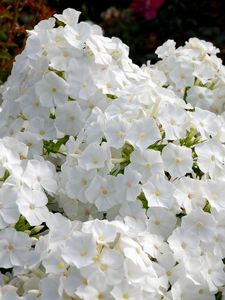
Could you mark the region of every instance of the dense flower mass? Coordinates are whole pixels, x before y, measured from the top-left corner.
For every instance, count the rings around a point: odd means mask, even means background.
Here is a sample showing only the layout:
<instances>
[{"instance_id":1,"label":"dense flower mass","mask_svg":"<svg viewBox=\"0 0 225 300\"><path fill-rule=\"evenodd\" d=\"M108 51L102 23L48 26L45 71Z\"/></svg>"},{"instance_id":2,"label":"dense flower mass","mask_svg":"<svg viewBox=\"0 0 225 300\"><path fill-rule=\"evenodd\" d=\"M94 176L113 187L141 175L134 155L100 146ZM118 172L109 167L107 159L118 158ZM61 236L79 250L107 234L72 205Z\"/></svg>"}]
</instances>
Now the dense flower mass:
<instances>
[{"instance_id":1,"label":"dense flower mass","mask_svg":"<svg viewBox=\"0 0 225 300\"><path fill-rule=\"evenodd\" d=\"M168 41L156 51L161 61L154 65L148 64L140 68L128 58L128 47L116 38L106 38L99 27L85 22L78 23L79 12L67 8L62 14L41 22L30 32L25 49L16 59L11 76L2 88L3 103L0 112L0 299L5 300L101 300L105 299L176 300L182 299L201 300L222 299L225 285L224 259L225 255L225 186L225 116L224 112L225 68L215 54L219 51L210 43L191 38L184 47L176 49L174 41Z\"/></svg>"}]
</instances>

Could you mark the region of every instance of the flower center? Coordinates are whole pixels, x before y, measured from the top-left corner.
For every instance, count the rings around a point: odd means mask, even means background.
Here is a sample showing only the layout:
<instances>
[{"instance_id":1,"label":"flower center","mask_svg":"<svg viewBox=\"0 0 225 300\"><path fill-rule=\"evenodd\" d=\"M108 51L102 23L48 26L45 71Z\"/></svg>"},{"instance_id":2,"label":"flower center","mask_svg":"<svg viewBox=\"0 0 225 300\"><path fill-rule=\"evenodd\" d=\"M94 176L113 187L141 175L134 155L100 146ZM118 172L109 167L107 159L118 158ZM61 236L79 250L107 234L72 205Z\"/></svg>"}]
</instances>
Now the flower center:
<instances>
[{"instance_id":1,"label":"flower center","mask_svg":"<svg viewBox=\"0 0 225 300\"><path fill-rule=\"evenodd\" d=\"M35 209L35 205L34 204L30 204L29 207L32 211L33 210Z\"/></svg>"},{"instance_id":2,"label":"flower center","mask_svg":"<svg viewBox=\"0 0 225 300\"><path fill-rule=\"evenodd\" d=\"M193 194L189 193L188 192L188 196L187 196L189 200L192 200L193 196Z\"/></svg>"},{"instance_id":3,"label":"flower center","mask_svg":"<svg viewBox=\"0 0 225 300\"><path fill-rule=\"evenodd\" d=\"M180 157L176 157L175 161L177 164L181 163L182 159Z\"/></svg>"},{"instance_id":4,"label":"flower center","mask_svg":"<svg viewBox=\"0 0 225 300\"><path fill-rule=\"evenodd\" d=\"M64 269L65 267L65 263L63 261L59 261L61 262L58 262L57 267L60 269Z\"/></svg>"},{"instance_id":5,"label":"flower center","mask_svg":"<svg viewBox=\"0 0 225 300\"><path fill-rule=\"evenodd\" d=\"M144 139L146 138L146 133L144 132L140 132L139 134L139 138L143 140Z\"/></svg>"},{"instance_id":6,"label":"flower center","mask_svg":"<svg viewBox=\"0 0 225 300\"><path fill-rule=\"evenodd\" d=\"M150 169L151 167L151 163L145 163L144 166L146 169Z\"/></svg>"},{"instance_id":7,"label":"flower center","mask_svg":"<svg viewBox=\"0 0 225 300\"><path fill-rule=\"evenodd\" d=\"M106 272L108 268L109 267L105 264L101 264L100 266L100 270L103 272Z\"/></svg>"},{"instance_id":8,"label":"flower center","mask_svg":"<svg viewBox=\"0 0 225 300\"><path fill-rule=\"evenodd\" d=\"M161 223L159 219L156 219L154 223L156 225L160 225L160 223Z\"/></svg>"},{"instance_id":9,"label":"flower center","mask_svg":"<svg viewBox=\"0 0 225 300\"><path fill-rule=\"evenodd\" d=\"M124 132L120 131L119 130L118 135L119 139L123 139L125 136Z\"/></svg>"},{"instance_id":10,"label":"flower center","mask_svg":"<svg viewBox=\"0 0 225 300\"><path fill-rule=\"evenodd\" d=\"M101 292L98 296L98 300L104 300L105 298L103 294Z\"/></svg>"},{"instance_id":11,"label":"flower center","mask_svg":"<svg viewBox=\"0 0 225 300\"><path fill-rule=\"evenodd\" d=\"M101 194L104 195L104 196L108 194L108 190L106 188L102 188L101 190Z\"/></svg>"},{"instance_id":12,"label":"flower center","mask_svg":"<svg viewBox=\"0 0 225 300\"><path fill-rule=\"evenodd\" d=\"M55 93L57 92L57 88L56 87L52 87L52 92Z\"/></svg>"},{"instance_id":13,"label":"flower center","mask_svg":"<svg viewBox=\"0 0 225 300\"><path fill-rule=\"evenodd\" d=\"M87 251L83 250L84 251L80 251L80 256L85 257L83 256L87 256Z\"/></svg>"},{"instance_id":14,"label":"flower center","mask_svg":"<svg viewBox=\"0 0 225 300\"><path fill-rule=\"evenodd\" d=\"M185 249L187 248L187 244L184 242L182 242L181 245L182 248Z\"/></svg>"},{"instance_id":15,"label":"flower center","mask_svg":"<svg viewBox=\"0 0 225 300\"><path fill-rule=\"evenodd\" d=\"M7 247L7 250L11 252L11 251L15 250L15 248L13 244L11 243L9 243Z\"/></svg>"},{"instance_id":16,"label":"flower center","mask_svg":"<svg viewBox=\"0 0 225 300\"><path fill-rule=\"evenodd\" d=\"M86 186L88 182L85 178L81 180L81 184L84 186Z\"/></svg>"},{"instance_id":17,"label":"flower center","mask_svg":"<svg viewBox=\"0 0 225 300\"><path fill-rule=\"evenodd\" d=\"M196 227L200 229L204 227L204 224L202 222L198 221L196 224Z\"/></svg>"},{"instance_id":18,"label":"flower center","mask_svg":"<svg viewBox=\"0 0 225 300\"><path fill-rule=\"evenodd\" d=\"M95 159L91 161L93 162L91 163L95 164L95 165L99 163L99 160L98 159Z\"/></svg>"},{"instance_id":19,"label":"flower center","mask_svg":"<svg viewBox=\"0 0 225 300\"><path fill-rule=\"evenodd\" d=\"M159 197L161 195L160 191L156 190L158 191L155 191L154 195L157 197Z\"/></svg>"}]
</instances>

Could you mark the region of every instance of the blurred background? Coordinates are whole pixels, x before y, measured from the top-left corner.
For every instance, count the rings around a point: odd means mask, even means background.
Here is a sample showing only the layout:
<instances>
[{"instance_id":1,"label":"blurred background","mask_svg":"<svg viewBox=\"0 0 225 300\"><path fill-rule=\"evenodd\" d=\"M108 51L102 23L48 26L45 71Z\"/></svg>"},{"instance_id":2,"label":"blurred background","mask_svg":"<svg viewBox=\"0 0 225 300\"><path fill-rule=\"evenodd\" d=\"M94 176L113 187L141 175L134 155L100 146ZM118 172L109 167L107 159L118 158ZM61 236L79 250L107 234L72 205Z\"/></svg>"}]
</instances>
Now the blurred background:
<instances>
[{"instance_id":1,"label":"blurred background","mask_svg":"<svg viewBox=\"0 0 225 300\"><path fill-rule=\"evenodd\" d=\"M157 47L168 39L174 39L178 45L183 45L189 37L198 37L205 40L210 41L221 50L220 56L225 63L225 0L219 0L119 0L54 0L0 0L0 82L4 82L10 73L15 56L22 51L26 41L26 30L31 28L41 20L49 17L56 13L60 13L66 8L71 7L82 12L81 20L89 20L99 25L103 28L105 36L117 36L130 47L130 56L134 62L140 65L151 59L153 63L158 59L154 53Z\"/></svg>"}]
</instances>

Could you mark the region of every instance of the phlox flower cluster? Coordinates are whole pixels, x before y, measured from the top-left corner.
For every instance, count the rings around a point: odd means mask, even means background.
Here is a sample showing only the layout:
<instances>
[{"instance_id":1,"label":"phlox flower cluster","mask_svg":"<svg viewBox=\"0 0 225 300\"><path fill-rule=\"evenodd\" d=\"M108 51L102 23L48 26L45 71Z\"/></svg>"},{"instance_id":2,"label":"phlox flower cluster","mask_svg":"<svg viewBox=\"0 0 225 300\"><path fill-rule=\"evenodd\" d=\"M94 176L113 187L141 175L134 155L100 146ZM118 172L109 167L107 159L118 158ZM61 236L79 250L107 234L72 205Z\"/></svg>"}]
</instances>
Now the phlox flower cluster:
<instances>
[{"instance_id":1,"label":"phlox flower cluster","mask_svg":"<svg viewBox=\"0 0 225 300\"><path fill-rule=\"evenodd\" d=\"M169 40L157 49L156 53L161 60L156 64L156 68L164 73L165 77L165 81L164 84L187 102L191 104L194 107L198 107L202 109L211 111L221 115L225 111L224 81L225 69L221 62L221 59L216 56L219 51L209 42L203 41L196 38L190 38L184 47L175 48L176 45L174 41Z\"/></svg>"},{"instance_id":2,"label":"phlox flower cluster","mask_svg":"<svg viewBox=\"0 0 225 300\"><path fill-rule=\"evenodd\" d=\"M224 264L225 260L225 121L223 93L225 86L224 66L216 54L218 50L210 43L193 38L176 50L174 41L168 41L156 51L161 60L154 65L149 64L139 67L129 59L129 48L118 39L104 37L100 27L86 22L78 22L79 12L67 8L63 13L41 22L28 34L27 44L21 55L17 56L11 75L1 88L3 101L0 111L0 300L137 300L177 300L184 299L199 300L223 299L225 280Z\"/></svg>"}]
</instances>

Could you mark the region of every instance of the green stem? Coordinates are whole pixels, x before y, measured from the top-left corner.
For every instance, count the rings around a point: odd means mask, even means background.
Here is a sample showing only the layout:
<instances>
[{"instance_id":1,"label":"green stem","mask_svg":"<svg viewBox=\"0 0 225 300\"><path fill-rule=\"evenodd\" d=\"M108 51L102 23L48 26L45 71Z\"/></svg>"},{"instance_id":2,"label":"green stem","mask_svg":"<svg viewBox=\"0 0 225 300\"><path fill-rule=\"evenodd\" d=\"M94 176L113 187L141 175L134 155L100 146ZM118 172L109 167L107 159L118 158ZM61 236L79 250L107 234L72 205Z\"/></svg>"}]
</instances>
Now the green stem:
<instances>
[{"instance_id":1,"label":"green stem","mask_svg":"<svg viewBox=\"0 0 225 300\"><path fill-rule=\"evenodd\" d=\"M112 158L112 162L115 163L123 163L127 161L127 158L119 158L121 159Z\"/></svg>"}]
</instances>

